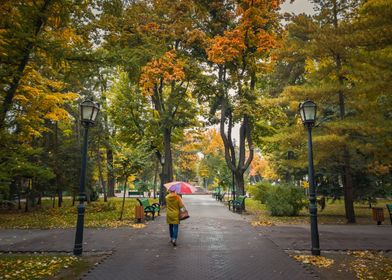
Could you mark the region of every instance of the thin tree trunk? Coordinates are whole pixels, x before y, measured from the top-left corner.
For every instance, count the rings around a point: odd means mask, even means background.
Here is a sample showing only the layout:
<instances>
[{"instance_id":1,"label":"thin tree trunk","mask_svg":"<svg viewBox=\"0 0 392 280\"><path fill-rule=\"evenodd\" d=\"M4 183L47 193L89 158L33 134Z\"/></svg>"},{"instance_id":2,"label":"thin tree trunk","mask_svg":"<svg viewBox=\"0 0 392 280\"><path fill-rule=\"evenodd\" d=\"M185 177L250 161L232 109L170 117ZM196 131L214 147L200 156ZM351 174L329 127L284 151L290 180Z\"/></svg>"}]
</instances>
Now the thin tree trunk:
<instances>
[{"instance_id":1,"label":"thin tree trunk","mask_svg":"<svg viewBox=\"0 0 392 280\"><path fill-rule=\"evenodd\" d=\"M348 223L356 223L354 207L353 184L351 170L349 149L346 144L343 149L343 162L342 171L344 194L345 206L346 216ZM337 73L339 84L342 88L344 85L344 77L342 73L342 59L340 54L335 55L335 60L337 69ZM340 119L344 121L345 115L345 99L344 92L340 89L338 93L339 103ZM339 25L338 16L338 10L337 3L336 0L333 4L333 24L335 29L338 30Z\"/></svg>"},{"instance_id":2,"label":"thin tree trunk","mask_svg":"<svg viewBox=\"0 0 392 280\"><path fill-rule=\"evenodd\" d=\"M29 204L28 206L29 202L29 193L26 193L26 196L25 201L26 199L25 206L25 210L23 211L28 212L29 210Z\"/></svg>"},{"instance_id":3,"label":"thin tree trunk","mask_svg":"<svg viewBox=\"0 0 392 280\"><path fill-rule=\"evenodd\" d=\"M355 223L356 221L354 206L353 187L352 176L350 166L350 159L349 152L347 147L345 147L344 150L344 164L343 169L344 177L344 187L345 203L345 207L347 222L350 223Z\"/></svg>"},{"instance_id":4,"label":"thin tree trunk","mask_svg":"<svg viewBox=\"0 0 392 280\"><path fill-rule=\"evenodd\" d=\"M21 210L22 209L21 204L21 196L19 184L20 184L20 180L19 179L17 183L16 181L16 186L18 201L18 210Z\"/></svg>"},{"instance_id":5,"label":"thin tree trunk","mask_svg":"<svg viewBox=\"0 0 392 280\"><path fill-rule=\"evenodd\" d=\"M58 190L58 207L61 208L62 206L63 199L62 190Z\"/></svg>"},{"instance_id":6,"label":"thin tree trunk","mask_svg":"<svg viewBox=\"0 0 392 280\"><path fill-rule=\"evenodd\" d=\"M73 192L72 199L72 206L75 206L76 194L76 192Z\"/></svg>"},{"instance_id":7,"label":"thin tree trunk","mask_svg":"<svg viewBox=\"0 0 392 280\"><path fill-rule=\"evenodd\" d=\"M123 198L121 211L119 220L121 221L123 216L124 207L125 203L125 200L127 188L127 176L125 176L124 189Z\"/></svg>"},{"instance_id":8,"label":"thin tree trunk","mask_svg":"<svg viewBox=\"0 0 392 280\"><path fill-rule=\"evenodd\" d=\"M42 193L40 192L38 196L38 198L37 205L41 206L42 204Z\"/></svg>"},{"instance_id":9,"label":"thin tree trunk","mask_svg":"<svg viewBox=\"0 0 392 280\"><path fill-rule=\"evenodd\" d=\"M157 180L159 169L159 164L158 160L155 160L155 170L154 179L154 183L153 198L156 199L156 192L157 184Z\"/></svg>"},{"instance_id":10,"label":"thin tree trunk","mask_svg":"<svg viewBox=\"0 0 392 280\"><path fill-rule=\"evenodd\" d=\"M99 179L100 185L102 189L104 197L104 202L107 202L107 198L106 189L105 183L103 179L103 173L101 163L100 143L100 138L99 136L97 151L97 162L99 174Z\"/></svg>"},{"instance_id":11,"label":"thin tree trunk","mask_svg":"<svg viewBox=\"0 0 392 280\"><path fill-rule=\"evenodd\" d=\"M114 197L115 195L114 191L115 185L115 180L113 168L113 150L109 148L106 148L107 160L107 173L108 191L108 196L110 197Z\"/></svg>"}]
</instances>

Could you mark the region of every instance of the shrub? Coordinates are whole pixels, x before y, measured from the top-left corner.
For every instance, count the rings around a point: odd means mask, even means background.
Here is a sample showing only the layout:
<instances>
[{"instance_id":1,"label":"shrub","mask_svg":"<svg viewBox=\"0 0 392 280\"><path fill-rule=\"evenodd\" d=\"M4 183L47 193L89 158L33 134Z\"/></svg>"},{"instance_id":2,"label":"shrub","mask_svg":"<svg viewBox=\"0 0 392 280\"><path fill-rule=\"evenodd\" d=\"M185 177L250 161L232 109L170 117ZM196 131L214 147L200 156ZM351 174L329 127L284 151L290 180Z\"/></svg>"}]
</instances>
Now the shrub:
<instances>
[{"instance_id":1,"label":"shrub","mask_svg":"<svg viewBox=\"0 0 392 280\"><path fill-rule=\"evenodd\" d=\"M267 182L261 182L254 185L249 185L247 189L254 199L259 201L264 204L265 204L268 193L271 188L271 184Z\"/></svg>"},{"instance_id":2,"label":"shrub","mask_svg":"<svg viewBox=\"0 0 392 280\"><path fill-rule=\"evenodd\" d=\"M116 210L116 206L115 202L111 201L107 201L109 202L95 202L88 204L89 211L94 212L106 212Z\"/></svg>"},{"instance_id":3,"label":"shrub","mask_svg":"<svg viewBox=\"0 0 392 280\"><path fill-rule=\"evenodd\" d=\"M304 192L303 189L297 187L286 185L277 185L279 186L269 188L269 189L266 201L266 207L270 212L272 216L294 216L298 215L300 210L306 205Z\"/></svg>"}]
</instances>

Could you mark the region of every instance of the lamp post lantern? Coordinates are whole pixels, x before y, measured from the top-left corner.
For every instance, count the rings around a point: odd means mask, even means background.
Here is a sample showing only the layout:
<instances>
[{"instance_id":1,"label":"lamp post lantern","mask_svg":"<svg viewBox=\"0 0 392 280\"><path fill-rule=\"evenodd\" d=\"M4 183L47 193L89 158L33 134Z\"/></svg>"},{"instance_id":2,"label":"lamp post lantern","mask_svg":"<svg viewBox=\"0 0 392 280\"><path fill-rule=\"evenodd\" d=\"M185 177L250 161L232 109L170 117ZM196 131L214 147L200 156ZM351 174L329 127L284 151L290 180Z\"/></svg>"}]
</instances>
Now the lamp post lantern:
<instances>
[{"instance_id":1,"label":"lamp post lantern","mask_svg":"<svg viewBox=\"0 0 392 280\"><path fill-rule=\"evenodd\" d=\"M82 165L80 181L80 186L78 200L79 198L79 204L77 208L77 213L78 211L76 230L74 249L73 251L74 255L81 255L83 250L83 240L84 218L85 207L84 203L86 199L85 190L86 173L87 165L87 155L88 137L88 133L89 127L94 125L97 115L100 109L99 104L96 103L90 100L84 100L80 105L81 118L81 122L85 129L84 134L83 146L82 155Z\"/></svg>"},{"instance_id":2,"label":"lamp post lantern","mask_svg":"<svg viewBox=\"0 0 392 280\"><path fill-rule=\"evenodd\" d=\"M301 118L303 124L307 127L308 133L308 154L309 194L309 201L310 203L309 208L311 228L311 241L312 245L311 249L312 255L320 255L319 237L317 219L316 193L316 189L314 177L313 155L312 140L312 128L314 125L316 120L317 106L313 101L308 100L303 102L299 104L299 111Z\"/></svg>"}]
</instances>

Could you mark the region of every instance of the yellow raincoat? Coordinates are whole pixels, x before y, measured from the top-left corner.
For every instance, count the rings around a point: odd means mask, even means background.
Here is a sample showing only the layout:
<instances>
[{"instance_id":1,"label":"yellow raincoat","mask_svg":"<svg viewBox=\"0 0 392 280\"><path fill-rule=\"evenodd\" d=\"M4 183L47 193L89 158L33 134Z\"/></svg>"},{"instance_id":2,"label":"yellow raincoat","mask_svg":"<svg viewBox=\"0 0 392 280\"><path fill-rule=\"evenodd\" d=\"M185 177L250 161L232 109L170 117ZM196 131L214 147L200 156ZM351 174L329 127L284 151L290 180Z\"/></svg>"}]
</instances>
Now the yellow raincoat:
<instances>
[{"instance_id":1,"label":"yellow raincoat","mask_svg":"<svg viewBox=\"0 0 392 280\"><path fill-rule=\"evenodd\" d=\"M181 198L175 193L174 192L168 194L165 199L166 199L167 214L166 216L168 225L169 224L178 224L180 223L179 216L180 210L184 205Z\"/></svg>"}]
</instances>

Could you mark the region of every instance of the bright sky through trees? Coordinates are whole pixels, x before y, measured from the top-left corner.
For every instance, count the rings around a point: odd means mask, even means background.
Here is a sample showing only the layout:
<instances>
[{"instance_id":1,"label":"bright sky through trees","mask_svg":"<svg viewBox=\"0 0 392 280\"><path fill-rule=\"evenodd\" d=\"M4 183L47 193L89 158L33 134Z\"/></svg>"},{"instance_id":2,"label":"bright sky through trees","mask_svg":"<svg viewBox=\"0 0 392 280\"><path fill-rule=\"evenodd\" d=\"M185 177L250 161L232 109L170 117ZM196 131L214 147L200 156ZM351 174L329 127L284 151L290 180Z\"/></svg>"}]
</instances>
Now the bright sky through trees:
<instances>
[{"instance_id":1,"label":"bright sky through trees","mask_svg":"<svg viewBox=\"0 0 392 280\"><path fill-rule=\"evenodd\" d=\"M296 0L294 3L290 4L290 1L285 2L281 7L282 12L286 12L298 14L303 13L310 14L314 14L313 8L313 4L308 0Z\"/></svg>"}]
</instances>

